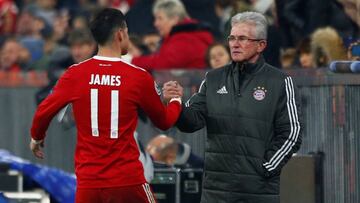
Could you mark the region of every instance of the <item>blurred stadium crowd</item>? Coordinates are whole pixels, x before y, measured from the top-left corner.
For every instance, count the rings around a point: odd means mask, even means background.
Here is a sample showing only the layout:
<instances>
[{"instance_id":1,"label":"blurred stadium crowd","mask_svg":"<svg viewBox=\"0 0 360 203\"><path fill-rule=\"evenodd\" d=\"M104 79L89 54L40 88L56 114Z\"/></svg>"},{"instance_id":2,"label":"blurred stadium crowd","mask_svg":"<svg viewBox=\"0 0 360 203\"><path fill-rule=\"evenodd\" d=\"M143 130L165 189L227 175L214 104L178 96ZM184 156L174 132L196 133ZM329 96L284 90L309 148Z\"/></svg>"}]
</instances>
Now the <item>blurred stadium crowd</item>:
<instances>
[{"instance_id":1,"label":"blurred stadium crowd","mask_svg":"<svg viewBox=\"0 0 360 203\"><path fill-rule=\"evenodd\" d=\"M360 1L356 0L195 0L182 0L185 10L171 9L162 16L153 10L154 0L0 0L0 80L7 72L45 72L49 82L54 83L63 70L73 63L77 63L92 56L97 49L87 28L90 20L96 11L104 7L112 7L120 9L126 15L131 44L127 59L133 63L148 69L192 68L203 69L220 67L230 61L226 39L229 32L229 24L231 16L238 12L252 10L258 11L266 15L270 24L268 32L268 46L264 55L267 61L272 65L286 69L291 68L312 68L328 66L332 60L359 60ZM168 29L161 20L161 17L169 18L178 15L177 21L172 23ZM204 41L201 45L196 41Z\"/></svg>"}]
</instances>

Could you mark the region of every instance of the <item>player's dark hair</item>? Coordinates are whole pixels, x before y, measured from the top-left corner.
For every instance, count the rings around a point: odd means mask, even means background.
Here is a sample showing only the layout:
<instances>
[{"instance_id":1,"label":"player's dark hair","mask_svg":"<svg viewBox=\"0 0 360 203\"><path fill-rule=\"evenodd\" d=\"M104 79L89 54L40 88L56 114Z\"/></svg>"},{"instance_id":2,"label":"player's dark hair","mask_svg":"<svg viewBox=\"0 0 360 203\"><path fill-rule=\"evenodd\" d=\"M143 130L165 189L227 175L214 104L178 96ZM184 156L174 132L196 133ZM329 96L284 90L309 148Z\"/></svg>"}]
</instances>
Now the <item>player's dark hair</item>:
<instances>
[{"instance_id":1,"label":"player's dark hair","mask_svg":"<svg viewBox=\"0 0 360 203\"><path fill-rule=\"evenodd\" d=\"M125 16L124 16L122 12L116 9L110 8L105 8L100 11L90 23L90 29L93 36L96 42L101 45L104 45L110 41L115 31L119 28L126 28Z\"/></svg>"}]
</instances>

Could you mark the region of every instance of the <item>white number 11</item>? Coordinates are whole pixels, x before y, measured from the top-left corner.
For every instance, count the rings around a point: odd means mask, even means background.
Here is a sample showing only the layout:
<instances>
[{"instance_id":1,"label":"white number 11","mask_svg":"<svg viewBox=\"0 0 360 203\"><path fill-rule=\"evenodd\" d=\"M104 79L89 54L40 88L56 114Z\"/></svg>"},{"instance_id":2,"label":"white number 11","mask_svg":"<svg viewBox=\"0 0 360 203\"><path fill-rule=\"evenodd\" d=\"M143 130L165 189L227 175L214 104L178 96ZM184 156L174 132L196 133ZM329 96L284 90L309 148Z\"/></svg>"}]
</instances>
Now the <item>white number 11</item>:
<instances>
[{"instance_id":1,"label":"white number 11","mask_svg":"<svg viewBox=\"0 0 360 203\"><path fill-rule=\"evenodd\" d=\"M110 138L115 139L119 138L118 137L118 127L119 99L119 91L117 90L112 90L111 93L111 120L110 118L111 125L110 134ZM99 137L98 120L98 89L91 89L90 95L91 115L91 122L92 136L97 137Z\"/></svg>"}]
</instances>

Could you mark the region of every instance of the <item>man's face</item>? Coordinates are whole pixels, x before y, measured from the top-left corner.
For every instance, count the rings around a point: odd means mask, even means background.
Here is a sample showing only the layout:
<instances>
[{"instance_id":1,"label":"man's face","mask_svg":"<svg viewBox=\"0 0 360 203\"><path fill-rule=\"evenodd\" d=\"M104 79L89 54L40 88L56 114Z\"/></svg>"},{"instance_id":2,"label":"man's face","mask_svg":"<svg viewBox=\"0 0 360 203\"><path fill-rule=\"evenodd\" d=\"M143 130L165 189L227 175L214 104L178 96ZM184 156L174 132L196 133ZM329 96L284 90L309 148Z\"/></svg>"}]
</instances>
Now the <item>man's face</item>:
<instances>
[{"instance_id":1,"label":"man's face","mask_svg":"<svg viewBox=\"0 0 360 203\"><path fill-rule=\"evenodd\" d=\"M314 67L313 62L313 58L311 53L301 53L300 56L300 63L302 68L312 68Z\"/></svg>"},{"instance_id":2,"label":"man's face","mask_svg":"<svg viewBox=\"0 0 360 203\"><path fill-rule=\"evenodd\" d=\"M225 65L230 62L230 58L228 52L224 46L218 45L213 47L212 47L209 54L210 56L210 66L213 68L219 68Z\"/></svg>"},{"instance_id":3,"label":"man's face","mask_svg":"<svg viewBox=\"0 0 360 203\"><path fill-rule=\"evenodd\" d=\"M229 38L229 44L231 55L232 60L236 62L245 62L243 61L255 62L260 54L266 47L266 40L257 39L255 33L255 25L244 23L234 25L231 29L231 32Z\"/></svg>"},{"instance_id":4,"label":"man's face","mask_svg":"<svg viewBox=\"0 0 360 203\"><path fill-rule=\"evenodd\" d=\"M164 37L168 35L169 35L170 31L171 31L172 27L178 23L178 19L177 17L173 17L171 18L166 15L164 11L160 10L159 10L154 14L155 20L154 25L158 31L160 35L160 36Z\"/></svg>"},{"instance_id":5,"label":"man's face","mask_svg":"<svg viewBox=\"0 0 360 203\"><path fill-rule=\"evenodd\" d=\"M19 44L17 42L13 41L7 41L9 42L5 42L1 51L0 62L2 68L7 69L11 67L12 65L17 63L19 59L20 49L21 49Z\"/></svg>"},{"instance_id":6,"label":"man's face","mask_svg":"<svg viewBox=\"0 0 360 203\"><path fill-rule=\"evenodd\" d=\"M95 44L89 43L76 43L71 45L71 54L75 63L78 63L87 59L91 57L92 57L93 54L95 50Z\"/></svg>"},{"instance_id":7,"label":"man's face","mask_svg":"<svg viewBox=\"0 0 360 203\"><path fill-rule=\"evenodd\" d=\"M160 41L161 39L160 35L156 34L148 34L143 36L143 42L144 44L150 51L152 53L156 52L157 49Z\"/></svg>"}]
</instances>

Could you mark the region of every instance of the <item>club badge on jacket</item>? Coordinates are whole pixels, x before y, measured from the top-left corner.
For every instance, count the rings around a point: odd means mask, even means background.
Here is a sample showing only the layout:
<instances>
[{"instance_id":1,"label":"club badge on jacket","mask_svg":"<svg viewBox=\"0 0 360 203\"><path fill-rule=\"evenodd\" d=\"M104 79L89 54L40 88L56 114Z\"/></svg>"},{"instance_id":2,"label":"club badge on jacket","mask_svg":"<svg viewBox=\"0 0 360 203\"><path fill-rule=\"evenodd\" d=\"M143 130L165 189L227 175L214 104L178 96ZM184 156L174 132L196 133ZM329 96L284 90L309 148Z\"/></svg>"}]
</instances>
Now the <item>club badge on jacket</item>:
<instances>
[{"instance_id":1,"label":"club badge on jacket","mask_svg":"<svg viewBox=\"0 0 360 203\"><path fill-rule=\"evenodd\" d=\"M255 100L260 101L264 99L265 99L267 90L263 87L257 86L259 87L254 88L253 96Z\"/></svg>"}]
</instances>

